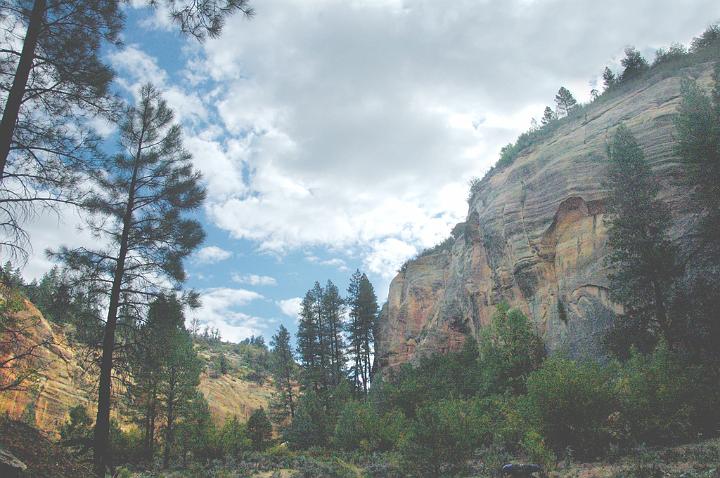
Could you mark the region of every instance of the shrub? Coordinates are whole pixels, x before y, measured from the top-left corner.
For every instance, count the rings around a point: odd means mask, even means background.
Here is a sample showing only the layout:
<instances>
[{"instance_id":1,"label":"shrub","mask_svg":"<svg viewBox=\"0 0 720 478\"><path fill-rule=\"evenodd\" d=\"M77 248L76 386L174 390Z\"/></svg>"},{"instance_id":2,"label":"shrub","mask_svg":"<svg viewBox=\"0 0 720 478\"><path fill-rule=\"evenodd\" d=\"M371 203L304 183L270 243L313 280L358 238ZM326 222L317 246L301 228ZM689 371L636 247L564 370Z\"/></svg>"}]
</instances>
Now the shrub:
<instances>
[{"instance_id":1,"label":"shrub","mask_svg":"<svg viewBox=\"0 0 720 478\"><path fill-rule=\"evenodd\" d=\"M405 417L399 410L393 410L382 416L378 412L374 404L370 402L362 402L350 401L342 408L336 424L333 442L338 448L351 451L360 449L365 452L390 450L398 444L407 424Z\"/></svg>"},{"instance_id":2,"label":"shrub","mask_svg":"<svg viewBox=\"0 0 720 478\"><path fill-rule=\"evenodd\" d=\"M528 391L527 401L529 418L535 422L540 432L557 453L569 448L575 451L578 457L589 458L601 456L608 446L611 439L608 418L617 407L613 393L612 374L609 368L590 361L578 362L559 357L552 357L539 369L529 376L527 385Z\"/></svg>"},{"instance_id":3,"label":"shrub","mask_svg":"<svg viewBox=\"0 0 720 478\"><path fill-rule=\"evenodd\" d=\"M544 344L525 315L517 309L510 309L508 305L503 303L497 306L497 310L492 319L490 326L483 329L479 346L484 378L484 392L488 394L505 392L522 393L525 389L525 384L528 374L539 367L545 356Z\"/></svg>"},{"instance_id":4,"label":"shrub","mask_svg":"<svg viewBox=\"0 0 720 478\"><path fill-rule=\"evenodd\" d=\"M621 418L630 438L634 443L657 444L667 444L692 438L696 432L705 429L714 430L718 422L717 406L718 402L717 383L708 372L712 369L687 363L669 349L665 343L661 342L653 353L645 355L635 352L620 370L616 388L621 404Z\"/></svg>"},{"instance_id":5,"label":"shrub","mask_svg":"<svg viewBox=\"0 0 720 478\"><path fill-rule=\"evenodd\" d=\"M467 400L443 400L421 407L417 412L416 418L410 427L408 433L401 442L400 451L407 469L420 476L446 476L445 473L452 473L464 467L477 445L476 429L479 422L476 410Z\"/></svg>"}]
</instances>

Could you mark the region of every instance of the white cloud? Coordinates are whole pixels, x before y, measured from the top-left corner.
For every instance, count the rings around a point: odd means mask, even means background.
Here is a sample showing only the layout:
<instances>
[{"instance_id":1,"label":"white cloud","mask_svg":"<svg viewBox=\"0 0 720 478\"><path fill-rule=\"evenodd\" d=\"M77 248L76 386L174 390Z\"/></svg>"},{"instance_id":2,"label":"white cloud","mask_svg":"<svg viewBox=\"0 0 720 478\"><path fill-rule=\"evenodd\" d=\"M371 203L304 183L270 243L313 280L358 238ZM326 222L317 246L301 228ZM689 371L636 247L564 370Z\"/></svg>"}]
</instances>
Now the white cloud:
<instances>
[{"instance_id":1,"label":"white cloud","mask_svg":"<svg viewBox=\"0 0 720 478\"><path fill-rule=\"evenodd\" d=\"M250 23L236 16L230 19L221 37L203 44L206 76L218 83L211 100L225 129L241 140L225 166L235 168L236 186L225 188L206 205L210 220L236 237L258 242L262 250L281 252L313 245L367 251L364 262L385 277L410 253L440 242L466 214L465 196L469 177L482 175L496 160L499 149L528 127L532 116L539 117L561 84L569 86L580 100L589 96L589 84L607 64L614 64L627 43L642 48L687 40L720 12L715 0L695 0L692 7L667 0L612 1L599 3L592 0L457 2L451 6L429 0L329 2L308 3L301 0L268 0L258 7L258 16ZM555 24L560 11L564 21L556 28L546 28ZM196 74L198 57L193 58Z\"/></svg>"},{"instance_id":2,"label":"white cloud","mask_svg":"<svg viewBox=\"0 0 720 478\"><path fill-rule=\"evenodd\" d=\"M205 264L214 264L229 259L232 255L232 253L217 246L206 246L197 251L192 258L196 263Z\"/></svg>"},{"instance_id":3,"label":"white cloud","mask_svg":"<svg viewBox=\"0 0 720 478\"><path fill-rule=\"evenodd\" d=\"M223 288L212 288L201 291L201 308L190 312L191 317L197 317L202 323L214 328L218 328L223 339L237 342L252 335L257 335L273 320L257 317L243 312L238 309L254 301L263 299L263 296L255 292L243 289Z\"/></svg>"},{"instance_id":4,"label":"white cloud","mask_svg":"<svg viewBox=\"0 0 720 478\"><path fill-rule=\"evenodd\" d=\"M275 278L269 276L253 274L232 274L232 279L233 281L241 284L245 284L253 286L274 286L278 284Z\"/></svg>"},{"instance_id":5,"label":"white cloud","mask_svg":"<svg viewBox=\"0 0 720 478\"><path fill-rule=\"evenodd\" d=\"M290 317L297 319L298 316L301 310L302 299L299 297L292 298L280 300L276 302L283 314Z\"/></svg>"}]
</instances>

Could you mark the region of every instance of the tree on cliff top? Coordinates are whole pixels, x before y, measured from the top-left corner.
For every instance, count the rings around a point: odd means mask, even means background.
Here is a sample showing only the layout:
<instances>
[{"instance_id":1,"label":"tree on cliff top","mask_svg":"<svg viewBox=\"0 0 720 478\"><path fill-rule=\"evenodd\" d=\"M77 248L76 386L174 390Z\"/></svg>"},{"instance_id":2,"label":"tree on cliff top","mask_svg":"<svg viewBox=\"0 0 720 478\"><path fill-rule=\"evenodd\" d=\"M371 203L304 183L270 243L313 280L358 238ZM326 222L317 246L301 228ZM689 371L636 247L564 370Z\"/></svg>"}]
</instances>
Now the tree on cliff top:
<instances>
[{"instance_id":1,"label":"tree on cliff top","mask_svg":"<svg viewBox=\"0 0 720 478\"><path fill-rule=\"evenodd\" d=\"M577 106L577 102L570 91L566 87L561 87L555 97L556 108L558 117L562 117L566 116Z\"/></svg>"},{"instance_id":2,"label":"tree on cliff top","mask_svg":"<svg viewBox=\"0 0 720 478\"><path fill-rule=\"evenodd\" d=\"M679 273L676 261L676 249L666 235L671 223L670 213L667 205L658 199L659 185L647 161L639 144L629 129L621 123L607 149L609 159L606 184L609 190L605 221L608 228L608 239L610 250L607 261L612 270L610 277L611 298L624 306L623 320L638 332L648 331L655 336L662 336L671 345L677 338L673 333L673 318L669 308L669 296Z\"/></svg>"}]
</instances>

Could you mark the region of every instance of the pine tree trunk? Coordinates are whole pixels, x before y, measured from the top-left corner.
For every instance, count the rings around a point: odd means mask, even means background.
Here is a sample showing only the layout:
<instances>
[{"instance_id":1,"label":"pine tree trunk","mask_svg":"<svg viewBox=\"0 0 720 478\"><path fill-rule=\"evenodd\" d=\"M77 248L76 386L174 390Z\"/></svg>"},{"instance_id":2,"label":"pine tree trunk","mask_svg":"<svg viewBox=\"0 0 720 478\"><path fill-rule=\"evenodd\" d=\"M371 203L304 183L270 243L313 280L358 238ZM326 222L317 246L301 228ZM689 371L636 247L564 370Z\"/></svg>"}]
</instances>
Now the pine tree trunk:
<instances>
[{"instance_id":1,"label":"pine tree trunk","mask_svg":"<svg viewBox=\"0 0 720 478\"><path fill-rule=\"evenodd\" d=\"M123 227L120 242L120 249L118 254L104 333L98 392L98 408L94 434L94 470L97 477L105 477L105 471L111 466L111 460L109 444L112 370L113 366L113 355L115 344L115 334L121 289L124 273L125 261L128 251L129 236L135 199L135 191L141 151L141 146L138 146L129 192L127 207L123 219ZM144 128L138 144L142 146L144 134Z\"/></svg>"},{"instance_id":2,"label":"pine tree trunk","mask_svg":"<svg viewBox=\"0 0 720 478\"><path fill-rule=\"evenodd\" d=\"M167 415L166 432L164 448L163 464L163 468L167 469L169 467L171 451L173 445L174 435L174 410L175 388L176 383L175 376L175 369L171 373L171 377L168 389L167 402Z\"/></svg>"},{"instance_id":3,"label":"pine tree trunk","mask_svg":"<svg viewBox=\"0 0 720 478\"><path fill-rule=\"evenodd\" d=\"M35 56L35 52L43 23L46 6L46 0L35 0L30 16L27 30L18 64L12 85L8 95L0 126L0 181L2 181L15 129L30 73Z\"/></svg>"}]
</instances>

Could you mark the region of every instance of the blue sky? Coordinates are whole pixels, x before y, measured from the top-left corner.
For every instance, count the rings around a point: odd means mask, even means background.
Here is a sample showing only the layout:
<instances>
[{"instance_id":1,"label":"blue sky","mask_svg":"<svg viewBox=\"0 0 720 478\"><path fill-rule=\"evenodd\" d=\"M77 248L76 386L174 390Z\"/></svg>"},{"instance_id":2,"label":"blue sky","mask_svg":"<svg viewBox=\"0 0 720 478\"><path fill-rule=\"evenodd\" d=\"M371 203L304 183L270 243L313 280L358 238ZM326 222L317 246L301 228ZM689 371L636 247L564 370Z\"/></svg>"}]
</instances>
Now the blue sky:
<instances>
[{"instance_id":1,"label":"blue sky","mask_svg":"<svg viewBox=\"0 0 720 478\"><path fill-rule=\"evenodd\" d=\"M686 43L720 15L717 0L605 0L503 0L440 2L429 0L266 0L254 2L257 15L252 21L237 16L229 19L221 37L201 43L178 35L164 11L132 6L143 4L138 0L128 7L123 49L108 49L106 59L117 70L116 90L131 99L142 82L151 81L162 90L184 128L186 145L206 181L209 199L199 215L208 235L205 245L188 263L189 286L202 292L203 306L196 314L200 320L220 329L225 339L238 340L255 333L269 337L281 322L294 332L297 301L316 281L332 280L343 290L356 267L368 273L381 301L396 270L407 258L445 238L454 224L465 219L467 181L482 174L496 161L499 149L529 127L532 117L539 118L559 87L566 85L581 102L587 100L605 64L617 69L625 47L634 44L652 60L654 50L676 41ZM30 279L51 267L41 251L62 244L92 243L87 233L77 229L82 220L70 209L58 217L40 215L29 228L35 251L24 272ZM112 138L112 127L98 122L98 131Z\"/></svg>"}]
</instances>

